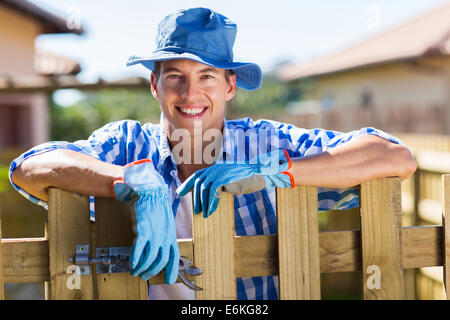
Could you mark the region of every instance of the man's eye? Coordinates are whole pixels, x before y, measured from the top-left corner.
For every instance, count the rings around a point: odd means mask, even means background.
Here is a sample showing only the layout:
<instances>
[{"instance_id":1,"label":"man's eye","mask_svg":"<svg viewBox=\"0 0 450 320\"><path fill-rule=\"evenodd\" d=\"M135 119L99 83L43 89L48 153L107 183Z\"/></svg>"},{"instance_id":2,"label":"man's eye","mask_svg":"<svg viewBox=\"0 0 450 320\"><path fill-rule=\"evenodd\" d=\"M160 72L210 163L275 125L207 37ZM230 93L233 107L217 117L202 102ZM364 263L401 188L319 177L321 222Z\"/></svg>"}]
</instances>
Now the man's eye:
<instances>
[{"instance_id":1,"label":"man's eye","mask_svg":"<svg viewBox=\"0 0 450 320\"><path fill-rule=\"evenodd\" d=\"M215 78L211 75L203 75L202 78L205 79L212 79Z\"/></svg>"},{"instance_id":2,"label":"man's eye","mask_svg":"<svg viewBox=\"0 0 450 320\"><path fill-rule=\"evenodd\" d=\"M175 74L172 74L168 75L168 78L171 79L176 79L181 77L181 75Z\"/></svg>"}]
</instances>

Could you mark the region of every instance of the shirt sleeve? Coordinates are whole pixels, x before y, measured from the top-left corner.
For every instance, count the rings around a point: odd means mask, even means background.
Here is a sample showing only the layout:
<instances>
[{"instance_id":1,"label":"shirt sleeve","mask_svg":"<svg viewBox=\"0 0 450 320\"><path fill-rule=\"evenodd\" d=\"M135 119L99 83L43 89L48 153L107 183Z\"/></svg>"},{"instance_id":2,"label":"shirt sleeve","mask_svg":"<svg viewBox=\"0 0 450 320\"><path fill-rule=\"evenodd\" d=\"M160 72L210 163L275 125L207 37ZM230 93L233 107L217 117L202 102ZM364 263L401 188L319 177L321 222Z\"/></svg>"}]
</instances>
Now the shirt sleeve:
<instances>
[{"instance_id":1,"label":"shirt sleeve","mask_svg":"<svg viewBox=\"0 0 450 320\"><path fill-rule=\"evenodd\" d=\"M94 131L87 140L79 140L74 142L58 141L52 141L44 143L34 147L21 155L12 161L9 172L9 178L12 185L17 191L30 201L48 209L48 203L35 197L12 182L11 176L13 172L22 162L31 157L54 150L60 149L76 151L95 158L102 161L118 165L124 165L128 163L152 155L149 131L143 129L139 122L130 120L123 120L110 123Z\"/></svg>"},{"instance_id":2,"label":"shirt sleeve","mask_svg":"<svg viewBox=\"0 0 450 320\"><path fill-rule=\"evenodd\" d=\"M277 143L279 147L287 150L291 158L297 158L320 153L353 141L360 136L369 135L374 135L405 147L407 146L399 139L381 130L370 127L360 128L362 129L344 133L337 131L318 129L311 129L311 130L299 128L289 124L285 124L277 122L272 122L276 127L278 131L278 136ZM353 208L359 206L359 192L358 187L340 189L319 187L318 192L319 212L334 210L341 210Z\"/></svg>"}]
</instances>

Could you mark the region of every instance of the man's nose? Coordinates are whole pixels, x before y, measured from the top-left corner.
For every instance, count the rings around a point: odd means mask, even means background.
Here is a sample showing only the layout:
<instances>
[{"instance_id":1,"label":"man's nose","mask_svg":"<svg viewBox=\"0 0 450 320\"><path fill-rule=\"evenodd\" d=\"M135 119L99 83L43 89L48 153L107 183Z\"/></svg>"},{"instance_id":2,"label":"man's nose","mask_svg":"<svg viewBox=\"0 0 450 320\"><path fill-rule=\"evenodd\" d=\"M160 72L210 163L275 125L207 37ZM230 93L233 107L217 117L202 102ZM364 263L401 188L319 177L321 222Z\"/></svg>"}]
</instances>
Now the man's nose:
<instances>
[{"instance_id":1,"label":"man's nose","mask_svg":"<svg viewBox=\"0 0 450 320\"><path fill-rule=\"evenodd\" d=\"M199 91L199 84L191 79L186 78L181 89L181 96L184 98L188 99L197 95Z\"/></svg>"}]
</instances>

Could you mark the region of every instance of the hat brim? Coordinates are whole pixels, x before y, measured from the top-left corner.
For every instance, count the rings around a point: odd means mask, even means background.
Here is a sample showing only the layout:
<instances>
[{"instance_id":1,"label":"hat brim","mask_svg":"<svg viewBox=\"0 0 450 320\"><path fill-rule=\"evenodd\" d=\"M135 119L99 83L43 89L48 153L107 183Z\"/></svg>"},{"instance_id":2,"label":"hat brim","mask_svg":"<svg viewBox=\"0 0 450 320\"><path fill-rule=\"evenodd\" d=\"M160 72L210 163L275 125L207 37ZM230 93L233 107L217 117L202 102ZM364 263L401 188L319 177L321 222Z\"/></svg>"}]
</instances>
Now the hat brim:
<instances>
[{"instance_id":1,"label":"hat brim","mask_svg":"<svg viewBox=\"0 0 450 320\"><path fill-rule=\"evenodd\" d=\"M202 63L209 66L224 69L232 69L236 76L236 85L241 88L248 90L255 90L260 88L262 83L262 72L259 66L253 63L237 62L221 62L211 60L206 58L202 58L194 54L186 52L180 53L163 51L159 51L148 57L141 57L133 56L129 58L126 66L130 66L138 64L141 64L149 70L153 71L155 61L162 61L176 59L187 59Z\"/></svg>"}]
</instances>

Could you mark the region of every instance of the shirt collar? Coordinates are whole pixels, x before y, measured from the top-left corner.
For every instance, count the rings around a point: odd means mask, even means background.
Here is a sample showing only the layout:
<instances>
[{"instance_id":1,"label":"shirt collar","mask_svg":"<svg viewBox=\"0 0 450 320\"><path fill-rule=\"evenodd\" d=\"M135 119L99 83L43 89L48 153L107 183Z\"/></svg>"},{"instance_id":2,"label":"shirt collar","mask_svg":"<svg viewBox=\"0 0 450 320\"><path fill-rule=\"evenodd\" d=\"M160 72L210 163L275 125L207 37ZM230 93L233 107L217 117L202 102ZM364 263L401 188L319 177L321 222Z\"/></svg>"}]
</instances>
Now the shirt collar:
<instances>
[{"instance_id":1,"label":"shirt collar","mask_svg":"<svg viewBox=\"0 0 450 320\"><path fill-rule=\"evenodd\" d=\"M175 166L175 162L172 155L167 135L165 124L165 118L163 113L161 111L160 122L160 140L159 144L160 162L164 163L169 156L171 160L174 166Z\"/></svg>"},{"instance_id":2,"label":"shirt collar","mask_svg":"<svg viewBox=\"0 0 450 320\"><path fill-rule=\"evenodd\" d=\"M222 149L220 152L221 156L222 154L222 158L220 157L215 161L217 162L222 161L226 161L226 159L230 159L231 156L232 158L233 152L233 143L232 145L233 140L231 136L231 132L229 128L230 123L227 121L225 117L224 116L223 131L223 138Z\"/></svg>"}]
</instances>

